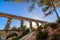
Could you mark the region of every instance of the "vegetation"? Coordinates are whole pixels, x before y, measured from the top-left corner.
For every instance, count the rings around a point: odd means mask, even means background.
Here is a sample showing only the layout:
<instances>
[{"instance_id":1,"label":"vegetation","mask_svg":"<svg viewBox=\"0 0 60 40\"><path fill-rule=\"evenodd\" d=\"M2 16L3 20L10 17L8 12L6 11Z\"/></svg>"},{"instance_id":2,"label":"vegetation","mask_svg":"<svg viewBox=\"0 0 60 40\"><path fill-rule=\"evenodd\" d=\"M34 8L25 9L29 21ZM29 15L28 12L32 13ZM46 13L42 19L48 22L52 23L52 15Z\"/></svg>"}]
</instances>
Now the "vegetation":
<instances>
[{"instance_id":1,"label":"vegetation","mask_svg":"<svg viewBox=\"0 0 60 40\"><path fill-rule=\"evenodd\" d=\"M12 40L18 40L24 36L29 33L29 29L28 28L26 28L26 26L24 26L24 28L22 29L23 30L23 33L22 33L23 34L18 37L18 34L14 32L13 33L9 33L9 35L7 35L6 39L13 37L13 39ZM16 31L20 30L21 28L20 27L19 28L17 28L15 26L11 28L11 30ZM25 28L26 28L26 29ZM23 30L24 29L24 30ZM16 36L16 37L15 36ZM15 38L14 38L15 37Z\"/></svg>"},{"instance_id":2,"label":"vegetation","mask_svg":"<svg viewBox=\"0 0 60 40\"><path fill-rule=\"evenodd\" d=\"M34 9L36 3L40 8L41 6L44 13L46 17L47 16L50 14L52 14L53 10L55 12L58 19L59 19L59 16L56 10L56 8L60 7L59 4L60 6L60 1L59 3L60 0L32 0L32 4L29 9L29 11L33 11L31 10ZM48 11L48 12L47 13L47 11Z\"/></svg>"},{"instance_id":3,"label":"vegetation","mask_svg":"<svg viewBox=\"0 0 60 40\"><path fill-rule=\"evenodd\" d=\"M29 29L27 29L22 33L24 34L20 35L19 39L23 37L24 36L29 33Z\"/></svg>"},{"instance_id":4,"label":"vegetation","mask_svg":"<svg viewBox=\"0 0 60 40\"><path fill-rule=\"evenodd\" d=\"M18 37L11 39L14 40L18 40L24 36L29 33L29 29L26 29L23 33L23 34Z\"/></svg>"},{"instance_id":5,"label":"vegetation","mask_svg":"<svg viewBox=\"0 0 60 40\"><path fill-rule=\"evenodd\" d=\"M56 22L59 23L60 23L60 17L59 20L58 18Z\"/></svg>"},{"instance_id":6,"label":"vegetation","mask_svg":"<svg viewBox=\"0 0 60 40\"><path fill-rule=\"evenodd\" d=\"M18 37L19 36L15 33L12 33L7 36L6 39L16 36L16 37L11 40L18 40L24 36L29 33L29 29L26 29L23 33L23 34Z\"/></svg>"},{"instance_id":7,"label":"vegetation","mask_svg":"<svg viewBox=\"0 0 60 40\"><path fill-rule=\"evenodd\" d=\"M32 0L31 3L32 3L30 7L29 8L29 12L33 10L32 9L36 8L35 7L35 3L36 4L40 7L42 7L42 11L44 12L45 17L53 13L54 12L55 12L58 19L56 22L57 23L53 23L45 24L45 28L47 28L49 26L54 29L57 28L58 23L60 23L60 19L57 11L56 8L60 7L60 0ZM37 40L46 40L48 36L48 33L46 32L43 33L41 30L43 28L38 28L37 31L38 29L38 33L36 39ZM29 31L28 29L26 30L25 30L21 36L17 38L11 39L13 40L17 40L21 38L30 32ZM56 37L56 35L53 35L53 37L55 37L54 39L52 40L58 40L56 39L55 39ZM15 26L14 28L11 29L13 30L17 30ZM10 35L6 38L12 37L12 35ZM28 2L29 2L29 0L25 0Z\"/></svg>"},{"instance_id":8,"label":"vegetation","mask_svg":"<svg viewBox=\"0 0 60 40\"><path fill-rule=\"evenodd\" d=\"M37 31L39 31L43 28L41 26L37 28Z\"/></svg>"},{"instance_id":9,"label":"vegetation","mask_svg":"<svg viewBox=\"0 0 60 40\"><path fill-rule=\"evenodd\" d=\"M11 39L13 40L19 40L19 38L17 37L15 38Z\"/></svg>"},{"instance_id":10,"label":"vegetation","mask_svg":"<svg viewBox=\"0 0 60 40\"><path fill-rule=\"evenodd\" d=\"M6 38L7 39L11 37L15 37L14 36L18 37L19 36L15 33L11 33L13 34L9 34Z\"/></svg>"},{"instance_id":11,"label":"vegetation","mask_svg":"<svg viewBox=\"0 0 60 40\"><path fill-rule=\"evenodd\" d=\"M32 9L36 8L35 7L35 4L37 4L40 8L41 6L45 16L47 16L53 13L54 12L55 12L58 19L59 19L59 16L57 10L56 12L56 8L59 8L60 6L60 0L23 0L25 2L31 3L31 5L29 7L29 12L33 10ZM21 2L22 0L15 0L15 2ZM48 12L47 13L47 11L48 11Z\"/></svg>"},{"instance_id":12,"label":"vegetation","mask_svg":"<svg viewBox=\"0 0 60 40\"><path fill-rule=\"evenodd\" d=\"M48 33L47 32L43 33L42 31L39 31L37 35L36 40L46 40L48 36Z\"/></svg>"},{"instance_id":13,"label":"vegetation","mask_svg":"<svg viewBox=\"0 0 60 40\"><path fill-rule=\"evenodd\" d=\"M19 30L15 27L17 26L14 26L10 29L13 30Z\"/></svg>"},{"instance_id":14,"label":"vegetation","mask_svg":"<svg viewBox=\"0 0 60 40\"><path fill-rule=\"evenodd\" d=\"M43 28L38 28L38 32L37 35L36 40L44 40L48 39L48 35L49 37L48 32L42 32L41 29ZM53 30L51 31L53 31L59 27L60 27L60 26L56 26L59 24L60 24L60 20L59 18L56 22L52 23L45 24L44 28L45 27L44 29L48 29L46 28L50 26ZM60 40L59 38L60 36L60 34L57 34L55 33L50 36L52 36L51 40L56 40Z\"/></svg>"}]
</instances>

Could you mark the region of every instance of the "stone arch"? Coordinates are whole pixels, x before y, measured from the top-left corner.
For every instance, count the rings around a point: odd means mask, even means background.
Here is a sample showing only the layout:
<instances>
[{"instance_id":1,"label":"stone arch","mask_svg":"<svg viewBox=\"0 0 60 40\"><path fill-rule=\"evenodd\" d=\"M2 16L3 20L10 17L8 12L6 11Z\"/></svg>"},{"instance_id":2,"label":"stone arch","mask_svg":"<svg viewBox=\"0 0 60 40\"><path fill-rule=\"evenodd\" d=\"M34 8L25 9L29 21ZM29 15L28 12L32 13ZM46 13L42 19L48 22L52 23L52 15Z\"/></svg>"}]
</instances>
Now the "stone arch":
<instances>
[{"instance_id":1,"label":"stone arch","mask_svg":"<svg viewBox=\"0 0 60 40\"><path fill-rule=\"evenodd\" d=\"M21 24L20 20L16 19L12 19L10 25L10 29L14 27L18 28L16 29L20 28L20 22Z\"/></svg>"},{"instance_id":2,"label":"stone arch","mask_svg":"<svg viewBox=\"0 0 60 40\"><path fill-rule=\"evenodd\" d=\"M37 26L36 22L32 21L32 26L35 30L37 27Z\"/></svg>"},{"instance_id":3,"label":"stone arch","mask_svg":"<svg viewBox=\"0 0 60 40\"><path fill-rule=\"evenodd\" d=\"M26 28L30 28L30 24L29 21L24 21L24 26L26 26Z\"/></svg>"},{"instance_id":4,"label":"stone arch","mask_svg":"<svg viewBox=\"0 0 60 40\"><path fill-rule=\"evenodd\" d=\"M4 17L0 17L0 30L3 30L7 24L8 18Z\"/></svg>"},{"instance_id":5,"label":"stone arch","mask_svg":"<svg viewBox=\"0 0 60 40\"><path fill-rule=\"evenodd\" d=\"M15 36L18 37L18 35L16 31L11 31L7 34L9 35L6 35L6 39L5 37L6 40L10 38Z\"/></svg>"},{"instance_id":6,"label":"stone arch","mask_svg":"<svg viewBox=\"0 0 60 40\"><path fill-rule=\"evenodd\" d=\"M43 25L40 23L39 23L38 22L39 26Z\"/></svg>"},{"instance_id":7,"label":"stone arch","mask_svg":"<svg viewBox=\"0 0 60 40\"><path fill-rule=\"evenodd\" d=\"M38 25L38 22L40 22L44 24L44 23L48 23L46 22L34 19L32 19L24 17L14 15L8 14L0 13L0 17L4 17L8 18L8 21L6 27L5 26L4 30L8 30L10 24L12 19L17 19L21 20L21 27L23 27L23 21L25 20L29 21L30 25L31 32L32 30L32 21L35 21Z\"/></svg>"}]
</instances>

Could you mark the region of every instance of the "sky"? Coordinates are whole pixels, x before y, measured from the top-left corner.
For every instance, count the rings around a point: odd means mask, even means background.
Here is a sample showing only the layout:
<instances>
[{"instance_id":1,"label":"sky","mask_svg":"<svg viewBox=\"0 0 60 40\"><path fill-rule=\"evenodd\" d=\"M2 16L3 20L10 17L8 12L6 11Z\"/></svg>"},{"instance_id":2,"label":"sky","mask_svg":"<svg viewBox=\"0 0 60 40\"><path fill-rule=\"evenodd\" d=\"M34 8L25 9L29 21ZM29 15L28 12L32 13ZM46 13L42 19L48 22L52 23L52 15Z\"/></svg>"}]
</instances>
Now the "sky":
<instances>
[{"instance_id":1,"label":"sky","mask_svg":"<svg viewBox=\"0 0 60 40\"><path fill-rule=\"evenodd\" d=\"M5 2L0 0L0 12L4 12L3 13L15 15L25 17L33 19L41 20L41 21L54 22L57 20L55 12L52 12L54 13L50 15L44 18L43 19L44 16L44 12L43 12L41 7L38 7L38 5L35 5L35 10L34 8L32 12L28 12L28 8L31 4L30 3L22 2ZM4 17L0 17L0 30L1 30L5 27L8 20L8 19ZM11 27L15 26L20 27L20 22L19 21L21 20L15 19L13 20L12 20L10 25ZM60 13L60 8L57 8L57 12ZM26 23L25 21L24 23ZM60 14L59 15L60 17Z\"/></svg>"}]
</instances>

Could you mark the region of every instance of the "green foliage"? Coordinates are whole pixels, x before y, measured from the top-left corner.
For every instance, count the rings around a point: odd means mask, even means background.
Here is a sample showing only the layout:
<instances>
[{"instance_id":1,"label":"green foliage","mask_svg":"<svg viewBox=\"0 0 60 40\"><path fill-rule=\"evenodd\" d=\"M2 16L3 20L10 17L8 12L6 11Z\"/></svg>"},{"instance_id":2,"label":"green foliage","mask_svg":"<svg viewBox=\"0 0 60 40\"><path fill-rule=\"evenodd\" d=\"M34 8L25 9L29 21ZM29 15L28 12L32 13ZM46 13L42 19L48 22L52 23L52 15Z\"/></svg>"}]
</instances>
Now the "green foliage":
<instances>
[{"instance_id":1,"label":"green foliage","mask_svg":"<svg viewBox=\"0 0 60 40\"><path fill-rule=\"evenodd\" d=\"M41 26L37 28L37 31L40 31L42 28L42 26Z\"/></svg>"},{"instance_id":2,"label":"green foliage","mask_svg":"<svg viewBox=\"0 0 60 40\"><path fill-rule=\"evenodd\" d=\"M58 9L58 5L60 8L59 4L60 6L60 4L59 0L34 0L30 3L32 3L30 7L29 6L29 11L32 11L32 9L36 8L34 7L36 3L39 7L42 7L42 9L45 14L44 13L45 17L53 13L53 10L56 14L58 19L59 17L57 11L56 10L56 6ZM49 12L47 12L48 10ZM44 8L44 6L45 6L45 7ZM51 11L49 11L49 10L50 10Z\"/></svg>"},{"instance_id":3,"label":"green foliage","mask_svg":"<svg viewBox=\"0 0 60 40\"><path fill-rule=\"evenodd\" d=\"M10 35L9 35L5 38L7 39L14 36Z\"/></svg>"},{"instance_id":4,"label":"green foliage","mask_svg":"<svg viewBox=\"0 0 60 40\"><path fill-rule=\"evenodd\" d=\"M54 29L57 28L57 24L55 23L49 23L49 26Z\"/></svg>"},{"instance_id":5,"label":"green foliage","mask_svg":"<svg viewBox=\"0 0 60 40\"><path fill-rule=\"evenodd\" d=\"M60 23L60 18L55 22Z\"/></svg>"},{"instance_id":6,"label":"green foliage","mask_svg":"<svg viewBox=\"0 0 60 40\"><path fill-rule=\"evenodd\" d=\"M47 32L43 32L41 31L42 27L41 26L37 28L39 29L37 30L38 32L36 38L36 40L46 40L48 36L48 33ZM45 24L44 28L47 28L48 24Z\"/></svg>"},{"instance_id":7,"label":"green foliage","mask_svg":"<svg viewBox=\"0 0 60 40\"><path fill-rule=\"evenodd\" d=\"M44 13L45 12L49 9L49 8L50 7L46 7L42 9Z\"/></svg>"},{"instance_id":8,"label":"green foliage","mask_svg":"<svg viewBox=\"0 0 60 40\"><path fill-rule=\"evenodd\" d=\"M15 38L11 39L13 40L19 40L19 38L17 37Z\"/></svg>"},{"instance_id":9,"label":"green foliage","mask_svg":"<svg viewBox=\"0 0 60 40\"><path fill-rule=\"evenodd\" d=\"M36 40L46 40L48 36L48 33L47 32L43 33L42 31L39 31L37 35Z\"/></svg>"},{"instance_id":10,"label":"green foliage","mask_svg":"<svg viewBox=\"0 0 60 40\"><path fill-rule=\"evenodd\" d=\"M27 29L22 33L25 35L29 33L29 29Z\"/></svg>"},{"instance_id":11,"label":"green foliage","mask_svg":"<svg viewBox=\"0 0 60 40\"><path fill-rule=\"evenodd\" d=\"M44 28L46 28L50 25L48 24L46 24L45 23Z\"/></svg>"},{"instance_id":12,"label":"green foliage","mask_svg":"<svg viewBox=\"0 0 60 40\"><path fill-rule=\"evenodd\" d=\"M19 40L21 38L29 33L29 29L27 29L22 33L24 34L20 35Z\"/></svg>"},{"instance_id":13,"label":"green foliage","mask_svg":"<svg viewBox=\"0 0 60 40\"><path fill-rule=\"evenodd\" d=\"M42 1L38 0L37 3L37 4L40 8L42 5Z\"/></svg>"},{"instance_id":14,"label":"green foliage","mask_svg":"<svg viewBox=\"0 0 60 40\"><path fill-rule=\"evenodd\" d=\"M8 35L6 38L7 39L11 37L17 36L16 37L16 38L11 39L14 40L18 40L29 33L29 29L26 29L23 33L23 34L18 37L16 33L16 35L13 33Z\"/></svg>"},{"instance_id":15,"label":"green foliage","mask_svg":"<svg viewBox=\"0 0 60 40\"><path fill-rule=\"evenodd\" d=\"M51 23L49 24L51 27L56 26L56 23Z\"/></svg>"},{"instance_id":16,"label":"green foliage","mask_svg":"<svg viewBox=\"0 0 60 40\"><path fill-rule=\"evenodd\" d=\"M14 36L18 37L19 36L15 33L14 33L7 35L6 39L11 38L9 37L14 37Z\"/></svg>"}]
</instances>

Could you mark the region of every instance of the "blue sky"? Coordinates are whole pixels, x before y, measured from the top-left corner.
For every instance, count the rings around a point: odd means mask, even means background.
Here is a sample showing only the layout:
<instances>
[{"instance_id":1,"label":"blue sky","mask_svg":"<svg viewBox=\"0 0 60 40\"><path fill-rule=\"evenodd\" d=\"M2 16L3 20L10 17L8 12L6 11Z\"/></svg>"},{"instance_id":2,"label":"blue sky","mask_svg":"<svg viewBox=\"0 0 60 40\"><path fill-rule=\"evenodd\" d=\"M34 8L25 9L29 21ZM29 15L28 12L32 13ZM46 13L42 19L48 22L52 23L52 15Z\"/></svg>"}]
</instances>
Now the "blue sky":
<instances>
[{"instance_id":1,"label":"blue sky","mask_svg":"<svg viewBox=\"0 0 60 40\"><path fill-rule=\"evenodd\" d=\"M41 20L49 22L53 22L56 21L57 18L56 17L55 13L52 14L45 18L43 18L44 15L40 6L39 8L36 4L35 9L34 8L32 12L28 12L28 8L30 4L25 2L4 2L0 1L0 12L7 13L5 14L10 14L14 15L21 16L34 19ZM6 24L8 19L3 17L0 17L0 29L3 29L4 28ZM15 21L17 20L12 20L11 24L10 25L11 27L15 25L16 26L19 27L20 25L20 24L19 20ZM60 13L60 8L59 9L58 7L57 12ZM60 14L59 15L60 17ZM17 26L17 25L18 25L19 26Z\"/></svg>"}]
</instances>

